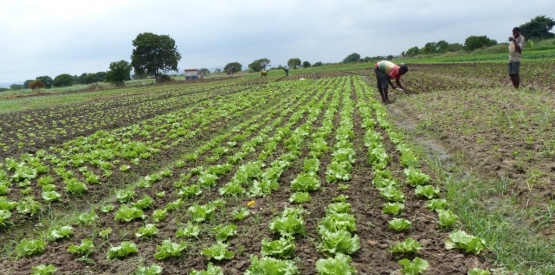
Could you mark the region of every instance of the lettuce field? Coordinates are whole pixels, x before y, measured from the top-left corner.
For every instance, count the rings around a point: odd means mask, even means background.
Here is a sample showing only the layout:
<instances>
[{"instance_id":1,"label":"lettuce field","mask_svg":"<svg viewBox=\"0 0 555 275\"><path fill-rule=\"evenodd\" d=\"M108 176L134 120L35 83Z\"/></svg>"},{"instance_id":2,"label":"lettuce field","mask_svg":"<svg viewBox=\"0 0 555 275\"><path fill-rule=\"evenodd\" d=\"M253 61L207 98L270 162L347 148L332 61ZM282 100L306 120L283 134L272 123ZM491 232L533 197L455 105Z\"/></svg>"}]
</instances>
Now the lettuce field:
<instances>
[{"instance_id":1,"label":"lettuce field","mask_svg":"<svg viewBox=\"0 0 555 275\"><path fill-rule=\"evenodd\" d=\"M379 103L371 67L335 72L302 72L264 78L245 77L216 80L91 92L79 103L0 114L0 269L3 274L323 274L489 274L498 270L539 267L531 261L518 267L498 260L502 245L472 223L455 199L447 178L422 152L415 135L451 141L453 157L467 151L467 158L453 161L480 179L513 178L514 186L499 196L499 202L511 197L519 207L526 203L541 210L548 204L553 160L553 136L547 126L553 126L553 110L526 102L526 98L554 100L549 93L531 91L554 88L553 76L540 75L526 92L513 92L501 78L476 73L476 65L489 73L496 64L467 65L419 65L412 68L404 83L410 92L408 96L392 92L393 105ZM533 220L543 214L523 219L525 226L534 225L545 239L553 231L548 220ZM512 97L504 102L499 90L508 90ZM405 127L403 115L410 116L414 127ZM511 115L497 115L503 103ZM530 151L546 153L530 161ZM479 112L487 112L487 118L478 121ZM497 146L498 155L484 154ZM521 99L526 103L516 106L513 100ZM539 138L545 147L536 147Z\"/></svg>"}]
</instances>

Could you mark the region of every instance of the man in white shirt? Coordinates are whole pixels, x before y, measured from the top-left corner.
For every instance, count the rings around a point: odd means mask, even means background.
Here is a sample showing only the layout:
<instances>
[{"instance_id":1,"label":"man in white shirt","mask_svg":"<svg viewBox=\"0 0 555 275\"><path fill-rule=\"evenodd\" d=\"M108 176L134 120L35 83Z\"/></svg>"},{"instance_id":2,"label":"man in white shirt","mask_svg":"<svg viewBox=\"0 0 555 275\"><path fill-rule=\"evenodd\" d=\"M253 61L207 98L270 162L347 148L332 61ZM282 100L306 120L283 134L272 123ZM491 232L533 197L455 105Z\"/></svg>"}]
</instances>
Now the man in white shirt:
<instances>
[{"instance_id":1,"label":"man in white shirt","mask_svg":"<svg viewBox=\"0 0 555 275\"><path fill-rule=\"evenodd\" d=\"M510 44L509 45L509 54L508 73L513 84L514 88L519 88L520 84L520 78L519 73L521 57L522 50L524 46L525 41L523 36L521 35L519 26L518 27L513 28L513 37L509 37Z\"/></svg>"}]
</instances>

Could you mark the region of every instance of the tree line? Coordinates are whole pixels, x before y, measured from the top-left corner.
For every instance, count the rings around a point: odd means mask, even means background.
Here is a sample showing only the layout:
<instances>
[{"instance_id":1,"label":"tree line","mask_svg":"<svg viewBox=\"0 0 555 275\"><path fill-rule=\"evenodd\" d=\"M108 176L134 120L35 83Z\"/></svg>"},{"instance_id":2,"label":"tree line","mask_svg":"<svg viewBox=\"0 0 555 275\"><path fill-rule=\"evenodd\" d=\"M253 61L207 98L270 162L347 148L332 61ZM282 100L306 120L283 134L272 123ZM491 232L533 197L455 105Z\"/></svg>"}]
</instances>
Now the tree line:
<instances>
[{"instance_id":1,"label":"tree line","mask_svg":"<svg viewBox=\"0 0 555 275\"><path fill-rule=\"evenodd\" d=\"M137 79L152 77L157 81L163 81L171 79L166 72L173 71L179 71L177 66L181 56L175 44L175 40L168 35L158 35L147 32L139 34L132 42L133 48L130 62L123 60L111 62L108 71L103 71L95 73L84 73L79 76L65 73L52 78L49 76L41 76L26 81L22 84L11 84L10 90L31 89L37 89L46 88L71 86L77 84L89 84L99 82L108 82L120 86L132 78ZM287 62L288 68L296 69L301 67L322 66L322 62L317 62L313 64L307 61L301 62L300 58L292 58ZM248 65L249 69L256 72L267 69L271 61L265 57L254 61ZM238 72L242 70L242 65L238 62L231 62L224 67L224 71ZM206 68L200 69L202 74L208 74L211 72ZM271 69L282 69L281 64L277 67ZM214 72L222 72L219 68ZM130 76L133 69L134 75Z\"/></svg>"},{"instance_id":2,"label":"tree line","mask_svg":"<svg viewBox=\"0 0 555 275\"><path fill-rule=\"evenodd\" d=\"M474 50L492 46L499 44L496 40L488 38L485 34L482 36L470 36L466 38L464 44L456 43L449 43L443 40L436 42L428 42L421 48L416 46L412 47L407 50L402 52L400 56L405 56L412 57L421 54L428 54L452 52L465 51L472 51ZM555 25L555 20L552 18L544 16L536 16L536 17L525 23L518 26L521 30L521 34L528 40L540 40L554 38L555 34L550 32ZM508 32L509 34L512 28L509 28Z\"/></svg>"},{"instance_id":3,"label":"tree line","mask_svg":"<svg viewBox=\"0 0 555 275\"><path fill-rule=\"evenodd\" d=\"M499 44L496 40L488 38L485 34L482 36L470 36L466 38L464 44L456 43L449 43L445 40L441 40L437 42L428 42L421 48L416 46L412 47L407 50L402 52L400 56L407 57L412 57L421 54L432 54L463 51L471 51ZM536 16L535 18L519 26L522 34L528 40L536 39L537 40L547 39L555 37L555 35L549 31L555 26L555 20L545 16ZM383 60L391 60L395 57L393 55L366 57L362 58L360 54L356 53L352 53L343 59L342 63L373 62ZM510 32L512 28L510 28L508 32Z\"/></svg>"}]
</instances>

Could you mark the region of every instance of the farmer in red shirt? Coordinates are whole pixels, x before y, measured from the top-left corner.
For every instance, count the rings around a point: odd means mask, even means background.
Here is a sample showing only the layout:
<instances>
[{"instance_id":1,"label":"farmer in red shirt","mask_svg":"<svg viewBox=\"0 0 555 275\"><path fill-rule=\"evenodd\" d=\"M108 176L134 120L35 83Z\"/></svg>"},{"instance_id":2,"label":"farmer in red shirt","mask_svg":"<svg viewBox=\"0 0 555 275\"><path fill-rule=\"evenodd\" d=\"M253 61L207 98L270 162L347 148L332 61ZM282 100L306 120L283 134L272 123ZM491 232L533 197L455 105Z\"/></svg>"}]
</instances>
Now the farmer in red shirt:
<instances>
[{"instance_id":1,"label":"farmer in red shirt","mask_svg":"<svg viewBox=\"0 0 555 275\"><path fill-rule=\"evenodd\" d=\"M397 89L398 85L401 91L406 92L400 81L401 76L408 72L408 66L404 65L399 66L389 61L380 61L375 64L375 72L377 80L377 87L379 90L383 102L387 104L391 103L388 97L388 85L391 85L393 89ZM395 78L397 86L390 81Z\"/></svg>"}]
</instances>

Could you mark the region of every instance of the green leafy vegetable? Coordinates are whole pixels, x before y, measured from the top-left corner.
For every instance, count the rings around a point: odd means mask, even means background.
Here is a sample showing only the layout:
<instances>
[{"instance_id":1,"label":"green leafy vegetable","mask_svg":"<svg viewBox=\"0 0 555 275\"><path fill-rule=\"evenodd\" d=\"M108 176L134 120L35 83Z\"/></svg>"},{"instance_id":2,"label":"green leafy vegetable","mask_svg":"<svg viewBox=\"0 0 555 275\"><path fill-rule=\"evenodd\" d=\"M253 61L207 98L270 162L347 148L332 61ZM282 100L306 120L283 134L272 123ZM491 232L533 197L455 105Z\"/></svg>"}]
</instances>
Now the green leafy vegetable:
<instances>
[{"instance_id":1,"label":"green leafy vegetable","mask_svg":"<svg viewBox=\"0 0 555 275\"><path fill-rule=\"evenodd\" d=\"M181 256L181 252L188 246L185 242L176 243L172 243L170 239L167 239L162 242L162 245L158 246L157 244L156 248L156 252L154 255L155 259L159 260L163 260L172 257L176 257Z\"/></svg>"},{"instance_id":2,"label":"green leafy vegetable","mask_svg":"<svg viewBox=\"0 0 555 275\"><path fill-rule=\"evenodd\" d=\"M162 274L163 270L164 269L160 266L155 264L152 264L152 265L148 267L144 267L142 266L138 267L135 273L135 275L158 275Z\"/></svg>"},{"instance_id":3,"label":"green leafy vegetable","mask_svg":"<svg viewBox=\"0 0 555 275\"><path fill-rule=\"evenodd\" d=\"M73 234L73 227L69 226L55 226L55 227L51 229L46 238L50 241L55 241L64 238L68 237Z\"/></svg>"},{"instance_id":4,"label":"green leafy vegetable","mask_svg":"<svg viewBox=\"0 0 555 275\"><path fill-rule=\"evenodd\" d=\"M438 211L437 209L439 219L439 223L440 227L445 228L451 227L451 226L455 225L458 220L458 216L453 213L449 210L447 210L439 209Z\"/></svg>"},{"instance_id":5,"label":"green leafy vegetable","mask_svg":"<svg viewBox=\"0 0 555 275\"><path fill-rule=\"evenodd\" d=\"M135 234L136 237L139 238L149 238L157 234L158 234L158 228L153 224L147 224L144 226L139 228Z\"/></svg>"},{"instance_id":6,"label":"green leafy vegetable","mask_svg":"<svg viewBox=\"0 0 555 275\"><path fill-rule=\"evenodd\" d=\"M275 275L298 275L299 273L298 269L292 260L284 260L276 259L268 257L261 257L260 259L256 256L251 256L251 263L244 275L264 275L268 274Z\"/></svg>"},{"instance_id":7,"label":"green leafy vegetable","mask_svg":"<svg viewBox=\"0 0 555 275\"><path fill-rule=\"evenodd\" d=\"M397 231L403 231L409 229L411 226L411 222L403 218L396 218L390 221L389 222L389 227Z\"/></svg>"},{"instance_id":8,"label":"green leafy vegetable","mask_svg":"<svg viewBox=\"0 0 555 275\"><path fill-rule=\"evenodd\" d=\"M220 225L212 229L215 231L216 236L216 240L219 242L225 242L229 237L234 236L237 232L237 226L232 224L233 225Z\"/></svg>"},{"instance_id":9,"label":"green leafy vegetable","mask_svg":"<svg viewBox=\"0 0 555 275\"><path fill-rule=\"evenodd\" d=\"M319 230L322 238L322 242L319 246L320 250L326 252L334 254L339 253L352 254L360 249L360 238L356 235L352 236L350 232L346 230L340 230L332 232L325 230Z\"/></svg>"},{"instance_id":10,"label":"green leafy vegetable","mask_svg":"<svg viewBox=\"0 0 555 275\"><path fill-rule=\"evenodd\" d=\"M193 206L189 207L188 211L191 215L192 219L196 222L202 222L213 219L214 217L214 212L217 208L212 204L203 205L199 205L195 203Z\"/></svg>"},{"instance_id":11,"label":"green leafy vegetable","mask_svg":"<svg viewBox=\"0 0 555 275\"><path fill-rule=\"evenodd\" d=\"M422 247L419 242L409 237L404 241L395 243L392 249L392 253L413 253L417 251L422 249Z\"/></svg>"},{"instance_id":12,"label":"green leafy vegetable","mask_svg":"<svg viewBox=\"0 0 555 275\"><path fill-rule=\"evenodd\" d=\"M412 261L405 259L399 260L398 263L404 267L400 270L402 274L413 275L423 274L427 269L429 265L428 262L422 259L417 257Z\"/></svg>"},{"instance_id":13,"label":"green leafy vegetable","mask_svg":"<svg viewBox=\"0 0 555 275\"><path fill-rule=\"evenodd\" d=\"M33 266L32 269L35 271L30 275L54 275L57 270L58 269L54 266L50 264L48 265L41 264L37 266Z\"/></svg>"},{"instance_id":14,"label":"green leafy vegetable","mask_svg":"<svg viewBox=\"0 0 555 275\"><path fill-rule=\"evenodd\" d=\"M231 214L234 220L238 220L239 221L244 219L250 215L250 211L249 210L245 208L242 208L238 210L234 210Z\"/></svg>"},{"instance_id":15,"label":"green leafy vegetable","mask_svg":"<svg viewBox=\"0 0 555 275\"><path fill-rule=\"evenodd\" d=\"M187 226L184 228L182 228L178 229L176 233L176 237L184 237L188 238L189 237L193 237L198 238L198 236L200 233L200 227L199 225L195 225L190 222L188 222Z\"/></svg>"},{"instance_id":16,"label":"green leafy vegetable","mask_svg":"<svg viewBox=\"0 0 555 275\"><path fill-rule=\"evenodd\" d=\"M309 193L307 192L296 192L292 194L288 202L300 204L303 203L310 201L312 199Z\"/></svg>"},{"instance_id":17,"label":"green leafy vegetable","mask_svg":"<svg viewBox=\"0 0 555 275\"><path fill-rule=\"evenodd\" d=\"M404 174L409 185L413 186L424 185L431 181L431 177L421 171L420 169L412 167L410 167L404 169Z\"/></svg>"},{"instance_id":18,"label":"green leafy vegetable","mask_svg":"<svg viewBox=\"0 0 555 275\"><path fill-rule=\"evenodd\" d=\"M292 237L283 237L273 241L269 241L265 238L261 241L262 246L261 251L262 256L269 256L274 258L283 259L287 259L292 257L294 252L295 246L294 241Z\"/></svg>"},{"instance_id":19,"label":"green leafy vegetable","mask_svg":"<svg viewBox=\"0 0 555 275\"><path fill-rule=\"evenodd\" d=\"M46 242L42 240L32 240L22 239L16 247L17 257L20 258L36 255L40 254L44 252L46 248Z\"/></svg>"},{"instance_id":20,"label":"green leafy vegetable","mask_svg":"<svg viewBox=\"0 0 555 275\"><path fill-rule=\"evenodd\" d=\"M350 266L351 258L348 256L341 253L337 253L334 258L323 259L319 259L316 263L316 269L319 275L353 275L357 273L354 267Z\"/></svg>"},{"instance_id":21,"label":"green leafy vegetable","mask_svg":"<svg viewBox=\"0 0 555 275\"><path fill-rule=\"evenodd\" d=\"M470 253L479 254L485 247L485 240L466 233L466 232L459 230L450 233L448 238L445 242L446 249L451 249L456 248L464 251Z\"/></svg>"},{"instance_id":22,"label":"green leafy vegetable","mask_svg":"<svg viewBox=\"0 0 555 275\"><path fill-rule=\"evenodd\" d=\"M398 215L404 208L404 204L400 203L384 203L382 211L383 214L387 214Z\"/></svg>"},{"instance_id":23,"label":"green leafy vegetable","mask_svg":"<svg viewBox=\"0 0 555 275\"><path fill-rule=\"evenodd\" d=\"M424 185L426 186L418 185L415 190L415 194L418 196L426 197L427 199L431 199L439 194L440 192L439 188L434 188L434 186L430 185Z\"/></svg>"},{"instance_id":24,"label":"green leafy vegetable","mask_svg":"<svg viewBox=\"0 0 555 275\"><path fill-rule=\"evenodd\" d=\"M207 259L214 259L219 261L225 259L230 259L234 257L234 253L230 251L227 249L228 245L229 244L221 243L217 243L206 249L204 249L201 254L207 257Z\"/></svg>"},{"instance_id":25,"label":"green leafy vegetable","mask_svg":"<svg viewBox=\"0 0 555 275\"><path fill-rule=\"evenodd\" d=\"M108 259L119 258L121 259L135 253L138 253L138 250L136 244L132 242L128 241L125 241L121 242L120 246L113 247L110 247L107 253L107 257Z\"/></svg>"},{"instance_id":26,"label":"green leafy vegetable","mask_svg":"<svg viewBox=\"0 0 555 275\"><path fill-rule=\"evenodd\" d=\"M446 200L444 199L431 199L433 200L429 200L426 206L427 209L434 211L436 211L440 209L444 209L446 208L448 204Z\"/></svg>"},{"instance_id":27,"label":"green leafy vegetable","mask_svg":"<svg viewBox=\"0 0 555 275\"><path fill-rule=\"evenodd\" d=\"M166 218L167 214L167 210L165 209L157 209L153 211L152 217L154 222L158 222L164 220Z\"/></svg>"},{"instance_id":28,"label":"green leafy vegetable","mask_svg":"<svg viewBox=\"0 0 555 275\"><path fill-rule=\"evenodd\" d=\"M222 270L219 266L215 266L210 262L209 262L207 267L206 270L204 270L198 271L194 269L188 274L191 275L224 275L223 271Z\"/></svg>"},{"instance_id":29,"label":"green leafy vegetable","mask_svg":"<svg viewBox=\"0 0 555 275\"><path fill-rule=\"evenodd\" d=\"M131 222L132 220L139 219L144 219L145 217L144 213L142 210L135 207L131 207L125 204L120 206L120 207L115 214L115 220L127 222Z\"/></svg>"},{"instance_id":30,"label":"green leafy vegetable","mask_svg":"<svg viewBox=\"0 0 555 275\"><path fill-rule=\"evenodd\" d=\"M67 252L75 254L80 254L86 256L94 252L94 245L92 240L90 239L83 239L80 245L71 244L67 249Z\"/></svg>"},{"instance_id":31,"label":"green leafy vegetable","mask_svg":"<svg viewBox=\"0 0 555 275\"><path fill-rule=\"evenodd\" d=\"M488 270L484 270L480 268L476 267L471 270L468 271L467 275L489 275L492 273Z\"/></svg>"},{"instance_id":32,"label":"green leafy vegetable","mask_svg":"<svg viewBox=\"0 0 555 275\"><path fill-rule=\"evenodd\" d=\"M299 192L304 192L315 191L319 189L321 185L319 179L314 175L306 173L300 173L291 183L291 187L294 191Z\"/></svg>"}]
</instances>

